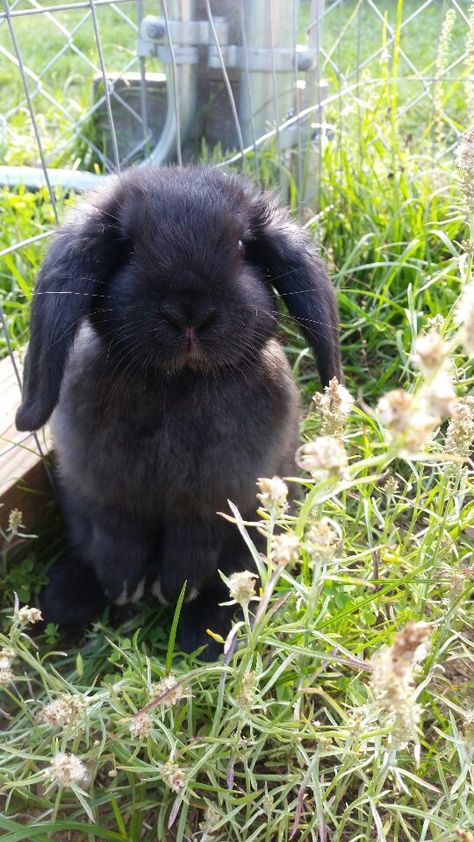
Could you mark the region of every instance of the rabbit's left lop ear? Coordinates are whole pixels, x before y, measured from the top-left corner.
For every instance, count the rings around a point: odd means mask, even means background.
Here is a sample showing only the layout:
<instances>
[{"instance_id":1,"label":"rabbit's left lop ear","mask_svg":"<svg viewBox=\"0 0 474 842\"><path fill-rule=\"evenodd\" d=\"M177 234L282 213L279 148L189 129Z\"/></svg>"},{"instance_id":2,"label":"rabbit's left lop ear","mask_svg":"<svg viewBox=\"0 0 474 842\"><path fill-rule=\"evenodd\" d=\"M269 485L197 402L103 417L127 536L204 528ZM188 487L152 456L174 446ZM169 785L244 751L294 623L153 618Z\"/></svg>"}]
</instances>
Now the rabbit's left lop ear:
<instances>
[{"instance_id":1,"label":"rabbit's left lop ear","mask_svg":"<svg viewBox=\"0 0 474 842\"><path fill-rule=\"evenodd\" d=\"M91 312L103 286L125 258L127 244L120 229L116 214L116 192L113 188L108 192L103 191L95 205L91 205L78 213L77 218L66 223L57 233L39 273L32 301L30 323L30 341L25 361L22 401L16 415L16 426L19 431L37 430L46 423L57 403L67 357L83 318Z\"/></svg>"},{"instance_id":2,"label":"rabbit's left lop ear","mask_svg":"<svg viewBox=\"0 0 474 842\"><path fill-rule=\"evenodd\" d=\"M334 376L341 382L343 378L340 359L338 311L334 289L326 274L322 263L311 250L303 233L287 219L281 211L273 209L261 199L254 206L254 216L252 226L252 238L247 245L247 253L251 261L261 268L280 295L289 313L295 320L314 351L322 385L327 385Z\"/></svg>"}]
</instances>

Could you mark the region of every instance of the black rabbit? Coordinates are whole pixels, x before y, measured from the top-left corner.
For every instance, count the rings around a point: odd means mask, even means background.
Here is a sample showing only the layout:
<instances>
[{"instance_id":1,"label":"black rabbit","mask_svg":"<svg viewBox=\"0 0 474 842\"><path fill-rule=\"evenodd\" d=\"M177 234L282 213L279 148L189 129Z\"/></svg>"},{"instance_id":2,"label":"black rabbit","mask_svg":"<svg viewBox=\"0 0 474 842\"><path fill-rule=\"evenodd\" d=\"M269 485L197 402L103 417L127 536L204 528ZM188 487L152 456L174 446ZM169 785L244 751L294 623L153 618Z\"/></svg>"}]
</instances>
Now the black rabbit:
<instances>
[{"instance_id":1,"label":"black rabbit","mask_svg":"<svg viewBox=\"0 0 474 842\"><path fill-rule=\"evenodd\" d=\"M41 267L32 304L30 346L26 357L23 399L15 421L19 430L37 430L51 417L58 477L71 546L70 557L56 564L40 601L46 619L67 627L86 625L108 600L125 601L150 591L165 602L173 603L187 579L187 598L180 618L180 643L188 652L207 642L206 658L216 655L205 628L225 633L230 623L229 612L217 605L228 596L218 574L251 567L252 562L237 530L216 513L228 510L228 498L236 504L244 518L255 519L257 477L293 474L299 415L298 392L277 337L278 324L277 290L314 350L323 385L334 376L341 380L337 310L333 288L302 233L245 180L208 167L132 168L92 194L58 232Z\"/></svg>"}]
</instances>

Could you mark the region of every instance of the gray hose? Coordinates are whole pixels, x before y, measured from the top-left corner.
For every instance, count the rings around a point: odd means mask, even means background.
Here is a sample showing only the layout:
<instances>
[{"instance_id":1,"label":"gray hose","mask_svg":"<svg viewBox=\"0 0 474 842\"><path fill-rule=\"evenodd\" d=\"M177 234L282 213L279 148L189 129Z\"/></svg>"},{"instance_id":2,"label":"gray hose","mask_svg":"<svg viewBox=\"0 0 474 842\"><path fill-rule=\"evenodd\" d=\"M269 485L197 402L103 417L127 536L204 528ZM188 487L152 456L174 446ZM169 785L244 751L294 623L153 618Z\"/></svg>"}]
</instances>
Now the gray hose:
<instances>
[{"instance_id":1,"label":"gray hose","mask_svg":"<svg viewBox=\"0 0 474 842\"><path fill-rule=\"evenodd\" d=\"M97 175L91 172L75 170L48 168L49 181L52 187L61 187L68 190L84 191L96 186L107 179L108 175ZM42 168L28 167L0 166L0 185L15 187L23 185L30 190L38 190L48 185Z\"/></svg>"}]
</instances>

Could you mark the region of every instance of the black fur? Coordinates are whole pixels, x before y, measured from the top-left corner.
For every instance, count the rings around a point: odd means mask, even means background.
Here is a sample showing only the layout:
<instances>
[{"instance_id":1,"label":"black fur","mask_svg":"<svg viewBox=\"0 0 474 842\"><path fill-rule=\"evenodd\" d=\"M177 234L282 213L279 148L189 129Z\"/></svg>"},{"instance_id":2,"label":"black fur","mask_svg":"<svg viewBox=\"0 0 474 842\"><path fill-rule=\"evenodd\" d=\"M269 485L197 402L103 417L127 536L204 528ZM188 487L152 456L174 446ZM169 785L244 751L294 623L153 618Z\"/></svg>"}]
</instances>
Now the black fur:
<instances>
[{"instance_id":1,"label":"black fur","mask_svg":"<svg viewBox=\"0 0 474 842\"><path fill-rule=\"evenodd\" d=\"M215 608L226 596L216 570L228 572L252 566L248 553L235 528L218 516L231 498L245 518L255 518L257 477L293 473L299 411L297 388L276 336L278 313L274 287L314 348L323 385L336 375L341 380L335 295L323 269L300 232L245 181L210 168L149 168L131 169L91 196L57 234L39 274L31 312L31 340L26 360L23 401L16 418L19 430L38 429L51 415L61 493L71 541L71 557L53 577L42 600L45 613L67 624L66 612L82 621L90 613L87 607L70 608L68 574L73 588L88 575L113 600L130 596L141 582L172 604L186 579L188 598L196 598L182 609L181 642L188 650L209 640L204 630L220 624L222 634L230 623L228 612ZM92 614L103 602L94 584L91 588ZM83 586L78 588L78 603L84 599Z\"/></svg>"}]
</instances>

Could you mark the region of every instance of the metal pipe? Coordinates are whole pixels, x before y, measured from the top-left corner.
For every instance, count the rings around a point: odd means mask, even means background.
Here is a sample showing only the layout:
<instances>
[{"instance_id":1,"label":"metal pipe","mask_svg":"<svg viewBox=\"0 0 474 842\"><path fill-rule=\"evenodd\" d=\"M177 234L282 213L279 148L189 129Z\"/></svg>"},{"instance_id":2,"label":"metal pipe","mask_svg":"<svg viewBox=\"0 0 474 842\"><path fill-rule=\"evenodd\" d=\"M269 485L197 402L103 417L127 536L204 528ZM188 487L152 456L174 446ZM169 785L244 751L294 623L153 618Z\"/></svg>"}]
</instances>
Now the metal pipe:
<instances>
[{"instance_id":1,"label":"metal pipe","mask_svg":"<svg viewBox=\"0 0 474 842\"><path fill-rule=\"evenodd\" d=\"M295 102L295 70L287 62L282 70L275 60L273 50L294 53L294 23L298 18L299 0L241 0L242 17L244 22L243 45L247 57L246 64L249 69L248 80L243 78L240 88L240 117L245 148L233 160L241 159L252 145L255 151L266 139L275 136L280 153L294 144L296 139L293 135L301 119L316 109L305 108L296 119L292 119ZM196 20L196 0L163 0L172 72L167 74L167 113L158 144L145 162L160 165L176 158L180 160L181 143L186 141L192 129L196 111L197 89L197 66L193 59L192 50L197 48L171 43L169 18L183 22ZM85 172L62 170L50 170L52 184L78 190L86 190L106 177ZM45 178L38 169L0 167L0 184L13 185L23 183L35 189L45 184ZM312 7L318 9L318 18L324 8L324 0L312 0ZM260 61L270 56L272 60L269 68L267 60Z\"/></svg>"},{"instance_id":2,"label":"metal pipe","mask_svg":"<svg viewBox=\"0 0 474 842\"><path fill-rule=\"evenodd\" d=\"M306 74L303 107L307 107L316 103L317 108L316 115L316 122L319 126L317 134L317 146L311 142L312 123L310 119L304 126L305 143L306 149L304 175L300 182L301 200L301 206L307 206L315 207L319 205L320 195L323 140L322 115L321 51L322 25L325 8L325 0L311 0L310 9L310 26L308 34L308 47L316 54L316 62L312 69Z\"/></svg>"},{"instance_id":3,"label":"metal pipe","mask_svg":"<svg viewBox=\"0 0 474 842\"><path fill-rule=\"evenodd\" d=\"M158 166L177 158L181 164L181 148L189 136L195 119L197 95L197 64L176 62L175 57L176 46L171 43L169 28L167 27L172 64L170 73L167 73L167 111L164 125L157 145L144 163L151 163ZM168 8L172 17L181 21L193 20L195 15L195 0L169 0ZM165 18L169 17L164 6Z\"/></svg>"},{"instance_id":4,"label":"metal pipe","mask_svg":"<svg viewBox=\"0 0 474 842\"><path fill-rule=\"evenodd\" d=\"M258 137L266 133L271 125L278 125L285 122L293 111L295 102L294 71L290 70L282 72L276 67L269 71L252 70L252 63L249 59L249 79L241 84L240 101L240 115L243 138L246 146L250 145L254 138L254 133ZM250 58L253 51L264 49L271 50L275 48L292 50L293 44L294 3L297 5L296 15L299 9L299 0L243 0L244 12L245 42Z\"/></svg>"},{"instance_id":5,"label":"metal pipe","mask_svg":"<svg viewBox=\"0 0 474 842\"><path fill-rule=\"evenodd\" d=\"M140 104L141 118L143 126L143 138L144 144L149 146L149 134L147 108L146 75L146 65L144 56L139 56L140 74ZM143 0L136 0L136 6L138 30L140 31L141 22L144 16L143 4Z\"/></svg>"}]
</instances>

